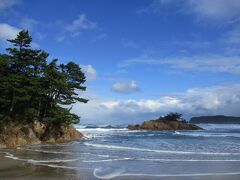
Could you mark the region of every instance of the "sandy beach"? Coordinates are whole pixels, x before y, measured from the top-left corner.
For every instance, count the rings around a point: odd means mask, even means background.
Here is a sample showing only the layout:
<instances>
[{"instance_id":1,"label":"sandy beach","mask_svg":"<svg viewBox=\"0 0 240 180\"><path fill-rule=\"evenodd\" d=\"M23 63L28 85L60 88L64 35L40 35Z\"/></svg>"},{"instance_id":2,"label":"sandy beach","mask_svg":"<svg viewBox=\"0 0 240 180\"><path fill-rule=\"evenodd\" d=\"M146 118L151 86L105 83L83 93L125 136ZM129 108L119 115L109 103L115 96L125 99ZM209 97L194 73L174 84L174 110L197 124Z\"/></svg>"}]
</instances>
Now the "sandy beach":
<instances>
[{"instance_id":1,"label":"sandy beach","mask_svg":"<svg viewBox=\"0 0 240 180\"><path fill-rule=\"evenodd\" d=\"M33 180L31 179L38 180L76 180L74 179L81 180L85 180L100 179L95 177L94 177L91 170L74 170L58 168L49 167L30 164L22 161L14 160L4 157L4 154L0 154L0 179L13 180ZM130 176L125 176L113 178L113 179L120 180L157 180L155 179L168 180L170 179L175 180L215 180L215 179L222 180L238 180L240 179L240 175L230 175L226 176L201 176L179 177L175 176L171 177L162 177Z\"/></svg>"},{"instance_id":2,"label":"sandy beach","mask_svg":"<svg viewBox=\"0 0 240 180\"><path fill-rule=\"evenodd\" d=\"M92 176L92 172L87 170L82 170L78 171L69 169L57 168L50 167L32 164L17 160L15 160L4 157L5 153L1 153L0 156L0 179L13 180L34 180L32 179L41 180L66 180L81 179L85 180L92 179L96 179Z\"/></svg>"},{"instance_id":3,"label":"sandy beach","mask_svg":"<svg viewBox=\"0 0 240 180\"><path fill-rule=\"evenodd\" d=\"M69 174L64 170L59 170L57 169L40 166L37 166L26 163L19 161L10 159L5 157L1 155L0 160L0 179L18 179L22 180L33 179L71 179L71 175L70 171Z\"/></svg>"},{"instance_id":4,"label":"sandy beach","mask_svg":"<svg viewBox=\"0 0 240 180\"><path fill-rule=\"evenodd\" d=\"M110 153L114 155L124 153L130 155L131 151L115 151L113 145L113 149L107 149L103 152L97 148L91 148L82 142L76 142L74 143L44 146L36 146L22 147L15 149L0 149L0 179L13 180L78 180L114 179L115 180L216 180L240 180L240 173L238 173L239 161L237 160L229 161L220 161L212 162L210 159L203 162L179 161L173 162L163 161L143 160L137 161L138 158L129 159L124 160L111 158ZM167 161L167 154L163 153L159 153L159 156L163 156ZM135 156L139 153L136 148L133 152ZM138 154L142 157L146 155ZM147 151L143 153L147 155ZM230 155L226 156L230 159ZM100 171L96 171L100 168Z\"/></svg>"}]
</instances>

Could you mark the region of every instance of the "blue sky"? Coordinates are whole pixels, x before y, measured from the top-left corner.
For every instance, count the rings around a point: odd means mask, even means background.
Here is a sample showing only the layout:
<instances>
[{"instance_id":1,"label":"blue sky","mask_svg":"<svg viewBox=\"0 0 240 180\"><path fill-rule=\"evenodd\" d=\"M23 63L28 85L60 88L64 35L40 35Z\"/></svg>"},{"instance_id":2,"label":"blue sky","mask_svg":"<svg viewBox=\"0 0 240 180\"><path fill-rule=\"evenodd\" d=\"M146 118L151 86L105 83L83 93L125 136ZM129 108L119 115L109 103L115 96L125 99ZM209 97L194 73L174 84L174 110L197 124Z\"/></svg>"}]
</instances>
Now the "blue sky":
<instances>
[{"instance_id":1,"label":"blue sky","mask_svg":"<svg viewBox=\"0 0 240 180\"><path fill-rule=\"evenodd\" d=\"M80 95L91 99L87 105L75 104L72 110L82 117L82 123L96 123L101 124L112 123L116 124L133 123L156 117L172 111L182 112L186 118L197 115L211 115L215 114L240 115L239 107L240 103L240 0L130 0L115 1L111 0L74 0L70 1L62 0L41 1L19 0L0 0L0 48L2 52L8 45L5 40L14 38L18 31L22 29L29 29L33 39L33 47L43 49L50 53L50 58L58 58L61 63L73 60L81 65L88 78L87 84L88 90Z\"/></svg>"}]
</instances>

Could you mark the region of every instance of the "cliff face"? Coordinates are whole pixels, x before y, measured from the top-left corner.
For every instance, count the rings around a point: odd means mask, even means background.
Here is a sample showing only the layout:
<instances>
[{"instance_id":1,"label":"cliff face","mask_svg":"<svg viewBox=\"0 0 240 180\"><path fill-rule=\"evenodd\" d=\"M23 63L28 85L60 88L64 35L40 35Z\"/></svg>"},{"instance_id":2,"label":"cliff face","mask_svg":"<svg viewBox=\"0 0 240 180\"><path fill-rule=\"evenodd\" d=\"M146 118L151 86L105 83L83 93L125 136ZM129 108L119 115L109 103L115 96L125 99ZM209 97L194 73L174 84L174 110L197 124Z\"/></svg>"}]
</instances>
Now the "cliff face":
<instances>
[{"instance_id":1,"label":"cliff face","mask_svg":"<svg viewBox=\"0 0 240 180\"><path fill-rule=\"evenodd\" d=\"M60 143L67 142L79 139L84 136L79 132L71 125L66 126L62 126L55 128L51 128L53 129L46 128L45 124L35 121L34 124L28 125L15 124L11 124L4 128L2 132L0 134L0 148L9 147L11 148L19 146L34 145L45 143Z\"/></svg>"},{"instance_id":2,"label":"cliff face","mask_svg":"<svg viewBox=\"0 0 240 180\"><path fill-rule=\"evenodd\" d=\"M129 125L128 128L130 130L200 130L203 129L195 125L187 123L188 122L175 121L157 120L149 120L151 121L146 121L139 125Z\"/></svg>"},{"instance_id":3,"label":"cliff face","mask_svg":"<svg viewBox=\"0 0 240 180\"><path fill-rule=\"evenodd\" d=\"M205 116L195 117L191 118L190 123L202 123L219 124L240 124L240 117L225 116L221 115L216 115L218 116Z\"/></svg>"}]
</instances>

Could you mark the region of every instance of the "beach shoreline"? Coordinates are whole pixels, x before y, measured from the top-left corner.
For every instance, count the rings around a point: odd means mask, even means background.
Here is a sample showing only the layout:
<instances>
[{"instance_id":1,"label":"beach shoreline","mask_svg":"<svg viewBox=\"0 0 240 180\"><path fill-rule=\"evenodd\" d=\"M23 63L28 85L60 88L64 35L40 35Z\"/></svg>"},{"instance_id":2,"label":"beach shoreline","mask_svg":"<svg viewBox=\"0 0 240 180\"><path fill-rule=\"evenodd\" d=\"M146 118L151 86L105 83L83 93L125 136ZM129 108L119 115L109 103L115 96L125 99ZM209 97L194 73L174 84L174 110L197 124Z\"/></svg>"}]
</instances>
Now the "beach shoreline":
<instances>
[{"instance_id":1,"label":"beach shoreline","mask_svg":"<svg viewBox=\"0 0 240 180\"><path fill-rule=\"evenodd\" d=\"M12 159L5 157L5 153L0 153L0 179L23 180L30 180L34 179L39 180L67 180L73 179L71 180L78 179L88 180L97 179L109 179L108 177L95 177L93 171L93 170L82 169L76 170L50 167L34 164ZM215 175L183 176L179 175L173 176L146 176L142 175L142 176L135 175L117 176L110 179L119 180L124 180L128 179L135 180L157 180L155 179L168 180L170 179L175 180L206 180L204 179L212 180L216 179L221 180L240 180L240 174L234 174L232 175Z\"/></svg>"},{"instance_id":2,"label":"beach shoreline","mask_svg":"<svg viewBox=\"0 0 240 180\"><path fill-rule=\"evenodd\" d=\"M86 169L78 171L71 169L67 169L50 167L37 164L33 164L25 162L20 160L16 160L5 157L5 153L1 153L0 156L0 179L23 180L30 180L34 179L41 180L58 180L79 179L95 179L92 174L92 171Z\"/></svg>"},{"instance_id":3,"label":"beach shoreline","mask_svg":"<svg viewBox=\"0 0 240 180\"><path fill-rule=\"evenodd\" d=\"M210 129L197 131L130 131L125 128L116 129L112 128L90 128L80 129L76 127L79 131L83 132L88 138L78 141L60 144L50 144L20 147L13 149L0 149L0 179L21 180L46 180L50 179L57 180L73 180L77 179L90 180L102 179L125 180L213 180L240 180L240 172L239 165L240 161L239 144L239 129L215 129L209 125Z\"/></svg>"}]
</instances>

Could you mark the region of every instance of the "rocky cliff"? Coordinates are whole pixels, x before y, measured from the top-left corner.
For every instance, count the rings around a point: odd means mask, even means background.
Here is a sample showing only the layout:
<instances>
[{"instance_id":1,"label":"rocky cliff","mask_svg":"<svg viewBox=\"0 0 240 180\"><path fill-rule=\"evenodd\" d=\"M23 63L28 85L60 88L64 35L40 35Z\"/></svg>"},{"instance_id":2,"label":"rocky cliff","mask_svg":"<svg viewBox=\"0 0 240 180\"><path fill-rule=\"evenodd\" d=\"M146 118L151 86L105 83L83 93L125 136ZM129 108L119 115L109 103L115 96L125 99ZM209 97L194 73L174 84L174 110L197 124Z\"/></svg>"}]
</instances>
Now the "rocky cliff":
<instances>
[{"instance_id":1,"label":"rocky cliff","mask_svg":"<svg viewBox=\"0 0 240 180\"><path fill-rule=\"evenodd\" d=\"M83 135L75 129L73 125L60 126L52 128L47 128L45 124L36 121L32 124L17 124L13 123L6 126L1 130L0 137L0 147L5 148L3 147L11 148L19 146L34 145L48 143L60 143L67 142L79 139L84 136Z\"/></svg>"}]
</instances>

